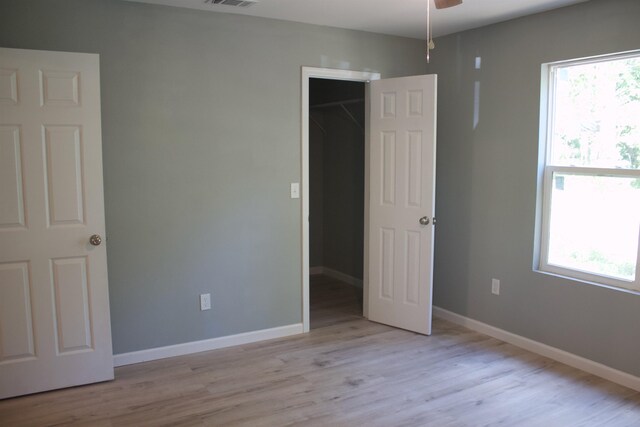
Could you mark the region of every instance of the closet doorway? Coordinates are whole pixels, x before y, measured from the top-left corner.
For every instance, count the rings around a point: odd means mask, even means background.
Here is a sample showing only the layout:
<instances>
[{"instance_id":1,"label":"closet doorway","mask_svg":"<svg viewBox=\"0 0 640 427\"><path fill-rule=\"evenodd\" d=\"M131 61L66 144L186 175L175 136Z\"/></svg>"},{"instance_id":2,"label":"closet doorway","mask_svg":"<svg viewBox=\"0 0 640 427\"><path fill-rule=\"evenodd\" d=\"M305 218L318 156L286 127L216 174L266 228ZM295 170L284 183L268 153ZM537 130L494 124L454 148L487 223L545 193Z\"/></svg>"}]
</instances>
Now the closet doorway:
<instances>
[{"instance_id":1,"label":"closet doorway","mask_svg":"<svg viewBox=\"0 0 640 427\"><path fill-rule=\"evenodd\" d=\"M357 82L363 86L365 99L362 104L363 120L359 122L364 128L364 132L358 130L363 137L364 144L368 144L368 85L369 81L380 79L380 74L374 72L308 67L303 66L301 70L301 114L302 118L301 151L302 186L301 193L302 210L301 214L302 226L301 256L302 308L302 314L303 332L310 332L310 281L311 271L310 254L311 250L310 233L310 223L311 219L310 206L310 190L310 132L320 132L324 139L324 134L318 125L322 125L315 111L314 118L318 123L314 123L311 119L310 87L312 79L318 79L341 83ZM364 306L358 307L359 315L367 316L368 310L367 303L368 285L367 281L368 257L368 236L364 231L368 225L368 211L366 205L368 201L368 180L365 175L362 209L362 224L361 229L364 235L364 246L361 250L363 266L360 271L365 271L359 275L362 282L355 282L356 286L363 282L363 291L356 290L357 294L363 294ZM368 169L367 163L368 145L364 145L364 158L362 163L366 175ZM328 104L331 100L321 101L314 99L314 110L321 110L326 107L319 107L319 104ZM324 272L324 265L315 265L312 273ZM347 101L347 96L339 95L334 101ZM354 119L358 123L357 116L349 110ZM314 254L314 265L318 262ZM318 232L314 224L314 233ZM336 93L335 88L330 93ZM354 120L347 116L347 120ZM327 129L323 126L325 134Z\"/></svg>"},{"instance_id":2,"label":"closet doorway","mask_svg":"<svg viewBox=\"0 0 640 427\"><path fill-rule=\"evenodd\" d=\"M365 82L311 78L309 84L309 241L311 329L333 324L354 316L362 317L363 309L364 206L365 158Z\"/></svg>"},{"instance_id":3,"label":"closet doorway","mask_svg":"<svg viewBox=\"0 0 640 427\"><path fill-rule=\"evenodd\" d=\"M392 78L380 80L380 73L375 73L302 67L302 193L302 311L303 333L310 330L309 290L310 260L309 157L310 109L310 85L313 78L366 82L364 108L364 155L363 264L363 296L362 315L370 320L427 335L431 333L432 303L435 184L436 110L437 75L424 75Z\"/></svg>"}]
</instances>

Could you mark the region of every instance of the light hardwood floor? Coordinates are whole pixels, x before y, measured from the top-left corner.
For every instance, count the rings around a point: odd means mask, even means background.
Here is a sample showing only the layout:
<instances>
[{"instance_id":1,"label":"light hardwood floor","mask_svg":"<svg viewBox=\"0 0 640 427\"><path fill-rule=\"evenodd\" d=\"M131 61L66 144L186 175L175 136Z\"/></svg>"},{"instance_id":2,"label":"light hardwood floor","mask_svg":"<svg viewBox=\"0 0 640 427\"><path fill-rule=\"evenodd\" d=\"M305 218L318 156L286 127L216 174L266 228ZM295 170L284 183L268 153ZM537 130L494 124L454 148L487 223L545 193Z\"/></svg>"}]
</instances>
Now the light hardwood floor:
<instances>
[{"instance_id":1,"label":"light hardwood floor","mask_svg":"<svg viewBox=\"0 0 640 427\"><path fill-rule=\"evenodd\" d=\"M362 317L357 293L353 288L325 277L314 277L312 281L312 330L310 334L117 368L116 381L0 401L0 426L42 426L65 425L106 426L151 426L170 425L193 426L275 426L290 425L325 426L640 426L640 394L564 365L441 320L435 319L433 336L427 337L366 321Z\"/></svg>"}]
</instances>

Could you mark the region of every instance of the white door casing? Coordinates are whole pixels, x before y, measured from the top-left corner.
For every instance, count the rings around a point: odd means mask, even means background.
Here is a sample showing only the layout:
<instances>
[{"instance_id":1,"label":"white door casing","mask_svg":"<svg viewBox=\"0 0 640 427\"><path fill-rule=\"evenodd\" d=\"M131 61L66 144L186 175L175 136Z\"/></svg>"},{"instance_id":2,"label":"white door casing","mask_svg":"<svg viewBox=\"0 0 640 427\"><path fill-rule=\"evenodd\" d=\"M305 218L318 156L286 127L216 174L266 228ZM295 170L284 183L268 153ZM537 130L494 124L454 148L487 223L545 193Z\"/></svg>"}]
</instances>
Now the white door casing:
<instances>
[{"instance_id":1,"label":"white door casing","mask_svg":"<svg viewBox=\"0 0 640 427\"><path fill-rule=\"evenodd\" d=\"M309 276L310 272L309 263L309 167L309 80L313 78L367 82L380 79L380 74L376 72L309 67L303 66L301 78L302 87L301 114L302 129L301 142L302 183L301 200L302 206L301 213L302 235L302 263L301 267L302 277L302 316L303 332L309 332L310 328L309 303ZM365 128L365 229L364 242L365 246L364 269L364 289L366 302L367 280L366 256L367 238L366 228L367 220L367 207L366 203L368 184L367 166L368 128ZM368 104L365 99L365 123L368 123ZM365 315L367 307L365 303Z\"/></svg>"},{"instance_id":2,"label":"white door casing","mask_svg":"<svg viewBox=\"0 0 640 427\"><path fill-rule=\"evenodd\" d=\"M427 75L379 80L370 83L370 107L369 214L368 315L370 320L428 335L431 335L433 250L434 236L433 218L435 211L436 95L437 75ZM420 219L425 217L430 222L425 225L420 223Z\"/></svg>"},{"instance_id":3,"label":"white door casing","mask_svg":"<svg viewBox=\"0 0 640 427\"><path fill-rule=\"evenodd\" d=\"M0 48L0 398L113 379L113 365L109 311L103 193L100 109L99 55L10 49ZM94 246L88 242L93 233L102 236L102 245Z\"/></svg>"}]
</instances>

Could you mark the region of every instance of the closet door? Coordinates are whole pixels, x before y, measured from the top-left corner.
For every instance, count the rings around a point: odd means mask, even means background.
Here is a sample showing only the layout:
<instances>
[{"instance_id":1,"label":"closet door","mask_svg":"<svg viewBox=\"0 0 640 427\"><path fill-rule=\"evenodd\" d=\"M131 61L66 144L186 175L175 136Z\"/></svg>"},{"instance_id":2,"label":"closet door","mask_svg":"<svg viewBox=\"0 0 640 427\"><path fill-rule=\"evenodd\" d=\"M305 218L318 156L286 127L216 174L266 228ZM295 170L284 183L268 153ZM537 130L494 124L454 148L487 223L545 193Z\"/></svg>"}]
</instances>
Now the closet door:
<instances>
[{"instance_id":1,"label":"closet door","mask_svg":"<svg viewBox=\"0 0 640 427\"><path fill-rule=\"evenodd\" d=\"M378 80L370 82L370 140L369 181L370 191L369 220L368 315L370 320L428 335L431 334L432 302L432 284L435 200L436 108L437 77L432 75Z\"/></svg>"}]
</instances>

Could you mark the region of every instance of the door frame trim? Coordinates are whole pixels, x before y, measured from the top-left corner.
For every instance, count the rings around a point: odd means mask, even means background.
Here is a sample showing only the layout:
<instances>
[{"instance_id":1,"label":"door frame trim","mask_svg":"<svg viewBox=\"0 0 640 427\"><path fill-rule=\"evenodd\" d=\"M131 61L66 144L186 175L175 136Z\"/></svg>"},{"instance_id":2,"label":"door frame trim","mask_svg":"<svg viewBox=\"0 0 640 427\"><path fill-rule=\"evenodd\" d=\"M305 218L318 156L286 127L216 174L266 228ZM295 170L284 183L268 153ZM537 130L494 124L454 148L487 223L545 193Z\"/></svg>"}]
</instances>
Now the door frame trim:
<instances>
[{"instance_id":1,"label":"door frame trim","mask_svg":"<svg viewBox=\"0 0 640 427\"><path fill-rule=\"evenodd\" d=\"M309 231L309 83L311 78L319 78L333 80L341 80L367 82L380 79L382 74L375 72L343 70L337 69L308 67L304 65L301 69L301 177L302 184L301 197L301 223L302 227L301 250L302 316L303 332L309 332L310 328L309 303L309 275L310 271L309 254L310 244ZM364 244L363 308L365 317L368 313L368 211L369 168L368 164L369 146L368 142L369 136L368 123L369 107L368 88L365 88L365 169Z\"/></svg>"}]
</instances>

